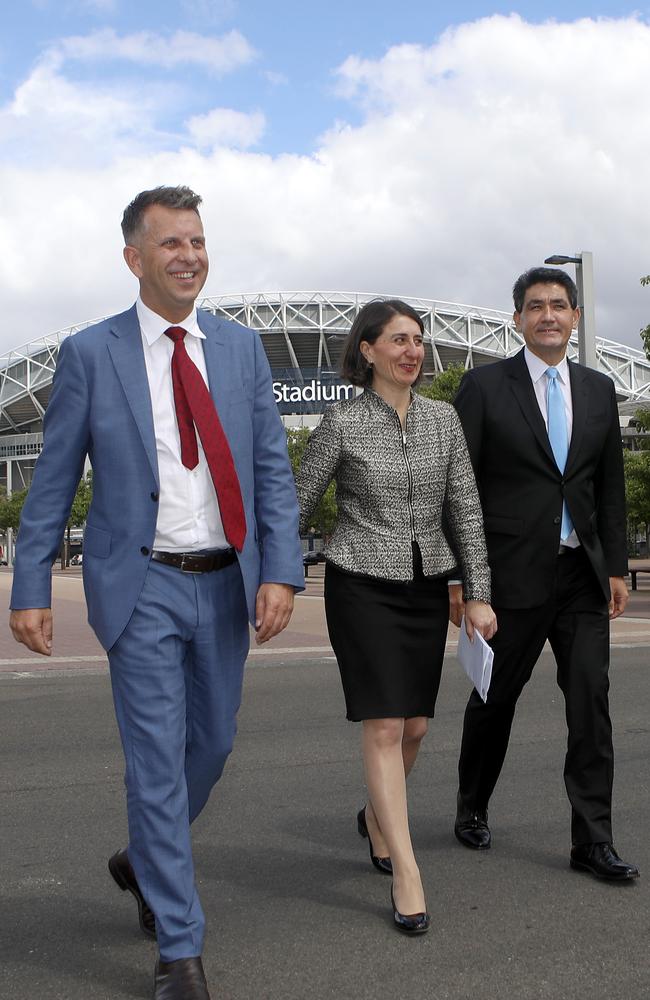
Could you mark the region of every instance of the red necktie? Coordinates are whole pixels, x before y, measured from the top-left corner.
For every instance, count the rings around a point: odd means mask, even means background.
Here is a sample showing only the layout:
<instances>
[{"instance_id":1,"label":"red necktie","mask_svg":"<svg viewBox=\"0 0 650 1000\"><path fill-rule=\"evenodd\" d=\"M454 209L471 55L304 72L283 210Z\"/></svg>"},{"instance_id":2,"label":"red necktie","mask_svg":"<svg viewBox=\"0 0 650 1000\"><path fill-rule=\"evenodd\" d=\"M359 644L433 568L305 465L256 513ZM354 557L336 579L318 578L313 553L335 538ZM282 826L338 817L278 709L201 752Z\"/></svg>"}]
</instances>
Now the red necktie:
<instances>
[{"instance_id":1,"label":"red necktie","mask_svg":"<svg viewBox=\"0 0 650 1000\"><path fill-rule=\"evenodd\" d=\"M180 327L170 327L165 333L174 343L171 367L174 399L181 444L181 456L183 465L189 469L195 468L198 463L198 449L195 426L199 434L217 496L225 535L230 544L241 552L246 534L246 524L240 486L231 451L209 391L200 372L187 353L184 341L186 331Z\"/></svg>"}]
</instances>

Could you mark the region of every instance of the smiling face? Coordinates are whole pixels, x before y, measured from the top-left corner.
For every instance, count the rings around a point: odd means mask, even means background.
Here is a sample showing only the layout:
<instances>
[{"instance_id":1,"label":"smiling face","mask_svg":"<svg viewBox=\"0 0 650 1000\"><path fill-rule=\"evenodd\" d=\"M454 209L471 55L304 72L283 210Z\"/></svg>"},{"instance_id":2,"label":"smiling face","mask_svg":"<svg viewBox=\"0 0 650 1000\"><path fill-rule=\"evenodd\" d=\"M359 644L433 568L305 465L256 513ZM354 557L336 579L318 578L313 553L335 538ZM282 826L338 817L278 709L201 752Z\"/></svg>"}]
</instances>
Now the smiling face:
<instances>
[{"instance_id":1,"label":"smiling face","mask_svg":"<svg viewBox=\"0 0 650 1000\"><path fill-rule=\"evenodd\" d=\"M174 209L155 204L146 209L142 225L130 245L124 248L124 257L130 269L139 280L141 298L145 305L172 323L178 323L187 317L193 308L194 302L206 282L209 266L202 223L199 216L194 210Z\"/></svg>"},{"instance_id":2,"label":"smiling face","mask_svg":"<svg viewBox=\"0 0 650 1000\"><path fill-rule=\"evenodd\" d=\"M424 360L424 346L423 335L417 322L410 317L398 314L393 316L383 329L379 337L372 343L365 341L360 342L360 349L366 360L373 365L373 373L372 388L380 395L384 396L388 393L409 389L417 379Z\"/></svg>"},{"instance_id":3,"label":"smiling face","mask_svg":"<svg viewBox=\"0 0 650 1000\"><path fill-rule=\"evenodd\" d=\"M562 285L554 283L539 283L531 286L526 291L521 312L514 312L515 324L522 333L530 351L550 365L558 364L564 357L569 339L573 330L577 327L580 314L580 309L572 309L566 289Z\"/></svg>"}]
</instances>

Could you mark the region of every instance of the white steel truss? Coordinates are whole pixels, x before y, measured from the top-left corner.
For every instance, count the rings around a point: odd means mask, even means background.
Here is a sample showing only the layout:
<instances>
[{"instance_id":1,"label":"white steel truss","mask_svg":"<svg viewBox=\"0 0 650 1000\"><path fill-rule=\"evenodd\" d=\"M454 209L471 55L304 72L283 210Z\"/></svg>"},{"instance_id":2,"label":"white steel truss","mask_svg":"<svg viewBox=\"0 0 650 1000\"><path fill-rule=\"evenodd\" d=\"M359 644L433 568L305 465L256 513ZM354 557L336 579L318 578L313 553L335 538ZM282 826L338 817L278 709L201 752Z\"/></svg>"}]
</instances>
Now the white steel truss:
<instances>
[{"instance_id":1,"label":"white steel truss","mask_svg":"<svg viewBox=\"0 0 650 1000\"><path fill-rule=\"evenodd\" d=\"M374 298L389 297L365 293L304 291L296 292L233 294L206 297L196 302L199 307L258 330L272 368L333 370L339 355L341 342L362 305ZM510 314L497 310L421 298L401 297L422 315L426 337L425 371L429 374L439 372L453 363L469 368L512 355L522 347L523 339L515 330ZM48 399L59 346L62 340L98 321L93 320L57 331L0 356L0 435L37 431ZM598 337L596 347L597 369L613 378L619 400L650 401L650 362L642 351ZM568 356L577 359L577 338L571 338Z\"/></svg>"}]
</instances>

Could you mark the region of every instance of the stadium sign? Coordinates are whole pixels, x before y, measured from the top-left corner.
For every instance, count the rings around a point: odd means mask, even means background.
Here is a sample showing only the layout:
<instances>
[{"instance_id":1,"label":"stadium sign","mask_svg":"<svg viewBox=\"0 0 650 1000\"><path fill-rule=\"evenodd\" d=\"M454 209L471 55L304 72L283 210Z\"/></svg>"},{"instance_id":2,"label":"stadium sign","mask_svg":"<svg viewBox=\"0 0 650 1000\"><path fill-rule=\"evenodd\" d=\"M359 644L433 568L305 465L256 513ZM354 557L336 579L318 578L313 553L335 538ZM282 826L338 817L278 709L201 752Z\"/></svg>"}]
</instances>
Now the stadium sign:
<instances>
[{"instance_id":1,"label":"stadium sign","mask_svg":"<svg viewBox=\"0 0 650 1000\"><path fill-rule=\"evenodd\" d=\"M281 414L303 414L322 413L330 403L353 398L357 390L351 385L343 382L337 373L302 369L273 369L273 389L275 400Z\"/></svg>"}]
</instances>

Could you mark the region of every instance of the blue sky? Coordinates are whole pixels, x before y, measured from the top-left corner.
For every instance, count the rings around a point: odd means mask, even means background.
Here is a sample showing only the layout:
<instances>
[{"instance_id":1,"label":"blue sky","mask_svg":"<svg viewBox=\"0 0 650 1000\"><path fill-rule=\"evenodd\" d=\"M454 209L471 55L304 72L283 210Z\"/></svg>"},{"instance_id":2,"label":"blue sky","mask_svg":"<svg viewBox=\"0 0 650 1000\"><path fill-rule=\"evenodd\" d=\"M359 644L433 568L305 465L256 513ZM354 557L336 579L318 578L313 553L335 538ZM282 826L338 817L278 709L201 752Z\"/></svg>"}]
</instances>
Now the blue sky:
<instances>
[{"instance_id":1,"label":"blue sky","mask_svg":"<svg viewBox=\"0 0 650 1000\"><path fill-rule=\"evenodd\" d=\"M122 83L125 77L145 91L161 82L174 89L161 128L169 128L171 145L189 114L203 114L216 104L246 113L262 110L269 126L254 148L273 154L312 152L320 135L338 118L357 123L360 113L336 93L336 70L351 54L378 60L390 47L404 43L431 45L448 27L496 14L518 13L534 24L553 18L565 21L588 17L621 17L645 10L634 3L499 3L459 2L448 4L386 0L331 0L320 2L297 0L247 2L243 0L69 0L24 0L13 6L10 20L4 20L0 43L1 63L0 69L1 97L9 99L18 81L26 77L39 57L62 37L90 35L108 27L123 36L150 31L168 38L181 31L220 37L236 30L250 43L252 57L233 72L220 77L206 67L178 67L170 75L151 65L144 74L141 65L108 58L70 65L69 74L73 80Z\"/></svg>"},{"instance_id":2,"label":"blue sky","mask_svg":"<svg viewBox=\"0 0 650 1000\"><path fill-rule=\"evenodd\" d=\"M237 2L233 0L129 0L26 0L13 7L0 36L0 225L19 245L0 265L0 291L21 332L0 333L0 350L51 330L120 308L136 291L120 260L119 214L136 190L158 183L191 183L204 194L206 231L212 251L212 272L205 292L322 288L407 294L509 309L509 289L518 271L551 252L595 251L599 333L638 346L637 329L650 318L650 297L637 280L650 270L645 165L648 161L649 8L623 3L511 4L403 2ZM65 246L66 268L52 268Z\"/></svg>"}]
</instances>

